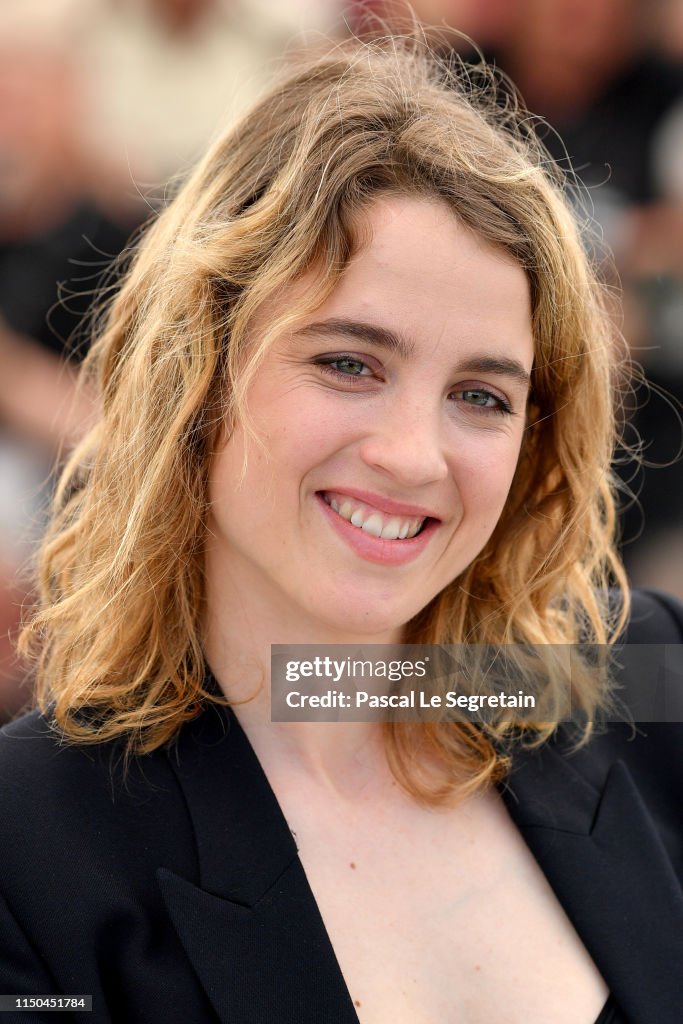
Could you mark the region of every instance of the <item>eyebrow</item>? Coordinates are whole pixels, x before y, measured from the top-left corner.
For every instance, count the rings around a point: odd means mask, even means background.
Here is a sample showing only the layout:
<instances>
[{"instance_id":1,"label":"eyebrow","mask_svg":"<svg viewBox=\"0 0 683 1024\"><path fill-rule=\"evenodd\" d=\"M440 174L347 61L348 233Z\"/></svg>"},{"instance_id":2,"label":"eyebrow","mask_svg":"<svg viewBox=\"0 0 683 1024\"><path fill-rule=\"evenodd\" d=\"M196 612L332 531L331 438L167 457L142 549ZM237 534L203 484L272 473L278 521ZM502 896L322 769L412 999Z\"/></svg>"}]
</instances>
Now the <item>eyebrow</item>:
<instances>
[{"instance_id":1,"label":"eyebrow","mask_svg":"<svg viewBox=\"0 0 683 1024\"><path fill-rule=\"evenodd\" d=\"M296 333L306 336L352 337L385 349L407 361L415 355L415 346L410 340L388 328L362 321L342 318L333 318L309 324ZM459 372L488 373L511 378L528 389L531 383L531 375L518 360L504 356L491 356L482 354L473 356L458 366Z\"/></svg>"},{"instance_id":2,"label":"eyebrow","mask_svg":"<svg viewBox=\"0 0 683 1024\"><path fill-rule=\"evenodd\" d=\"M332 318L327 320L310 324L303 328L299 333L303 335L330 336L337 337L342 336L354 338L371 343L398 355L405 360L409 360L415 354L415 347L410 341L399 334L387 328L361 321L341 318Z\"/></svg>"}]
</instances>

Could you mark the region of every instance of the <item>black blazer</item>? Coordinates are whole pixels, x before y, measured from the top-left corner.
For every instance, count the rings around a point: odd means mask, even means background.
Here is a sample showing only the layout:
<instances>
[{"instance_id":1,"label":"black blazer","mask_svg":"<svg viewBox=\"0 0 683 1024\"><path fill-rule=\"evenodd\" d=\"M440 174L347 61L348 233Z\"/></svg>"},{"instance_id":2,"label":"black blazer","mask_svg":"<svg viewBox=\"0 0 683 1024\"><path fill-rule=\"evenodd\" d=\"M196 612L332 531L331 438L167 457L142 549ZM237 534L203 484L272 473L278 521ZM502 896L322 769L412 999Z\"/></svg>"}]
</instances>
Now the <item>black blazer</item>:
<instances>
[{"instance_id":1,"label":"black blazer","mask_svg":"<svg viewBox=\"0 0 683 1024\"><path fill-rule=\"evenodd\" d=\"M298 856L294 838L242 730L233 715L212 707L183 728L176 746L136 760L125 779L117 746L63 747L35 711L0 732L0 994L91 994L94 1013L82 1017L28 1012L0 1014L0 1022L56 1020L167 1024L358 1024L356 1014ZM569 757L560 737L537 752L520 753L502 793L510 813L627 1018L632 1024L679 1024L683 1018L683 726L647 725L635 734L629 726L614 726ZM629 642L683 643L683 607L671 599L654 593L635 595Z\"/></svg>"}]
</instances>

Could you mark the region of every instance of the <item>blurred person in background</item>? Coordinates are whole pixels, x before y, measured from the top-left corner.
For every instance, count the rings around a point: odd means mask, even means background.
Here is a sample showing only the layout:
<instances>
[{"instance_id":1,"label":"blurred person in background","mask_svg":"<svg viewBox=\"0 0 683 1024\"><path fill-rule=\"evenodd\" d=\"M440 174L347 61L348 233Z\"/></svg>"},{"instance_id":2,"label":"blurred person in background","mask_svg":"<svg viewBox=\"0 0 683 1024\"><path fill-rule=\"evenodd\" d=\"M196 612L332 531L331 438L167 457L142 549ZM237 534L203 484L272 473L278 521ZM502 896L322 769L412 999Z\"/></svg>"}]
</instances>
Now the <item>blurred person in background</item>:
<instances>
[{"instance_id":1,"label":"blurred person in background","mask_svg":"<svg viewBox=\"0 0 683 1024\"><path fill-rule=\"evenodd\" d=\"M634 397L631 421L642 441L646 468L638 470L625 458L621 474L638 501L623 496L623 553L634 583L664 586L683 596L683 463L678 459L682 437L679 402L683 399L683 67L656 51L664 15L673 16L674 7L642 0L516 0L506 42L497 48L498 63L509 74L531 110L545 117L551 128L542 128L543 140L553 157L566 167L569 160L580 179L588 186L593 212L616 259L624 291L625 335L654 388L649 394L642 387Z\"/></svg>"},{"instance_id":2,"label":"blurred person in background","mask_svg":"<svg viewBox=\"0 0 683 1024\"><path fill-rule=\"evenodd\" d=\"M83 122L82 80L68 50L25 35L16 40L4 36L0 45L0 654L0 720L30 695L19 690L11 649L11 634L16 628L25 593L19 575L40 533L41 513L52 463L59 452L74 445L88 426L92 413L90 398L76 387L77 352L71 340L105 266L121 249L141 212L125 202L121 179L89 154L79 130Z\"/></svg>"},{"instance_id":3,"label":"blurred person in background","mask_svg":"<svg viewBox=\"0 0 683 1024\"><path fill-rule=\"evenodd\" d=\"M249 106L262 91L293 37L330 31L339 13L339 0L200 0L88 0L81 17L78 31L85 44L83 58L98 116L91 126L93 141L100 151L115 159L125 152L131 176L137 182L157 184L184 171L199 156L219 125L227 123Z\"/></svg>"}]
</instances>

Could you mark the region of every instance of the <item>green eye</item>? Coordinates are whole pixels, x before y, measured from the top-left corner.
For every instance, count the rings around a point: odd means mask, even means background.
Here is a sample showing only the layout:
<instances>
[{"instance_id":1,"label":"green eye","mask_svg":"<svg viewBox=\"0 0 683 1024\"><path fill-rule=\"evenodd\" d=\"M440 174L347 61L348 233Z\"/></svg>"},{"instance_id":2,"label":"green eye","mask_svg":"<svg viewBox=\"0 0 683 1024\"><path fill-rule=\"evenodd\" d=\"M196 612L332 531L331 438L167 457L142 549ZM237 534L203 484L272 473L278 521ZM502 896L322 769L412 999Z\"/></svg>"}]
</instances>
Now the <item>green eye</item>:
<instances>
[{"instance_id":1,"label":"green eye","mask_svg":"<svg viewBox=\"0 0 683 1024\"><path fill-rule=\"evenodd\" d=\"M455 399L472 409L479 410L487 414L512 414L512 408L504 398L483 387L463 388L451 394Z\"/></svg>"},{"instance_id":2,"label":"green eye","mask_svg":"<svg viewBox=\"0 0 683 1024\"><path fill-rule=\"evenodd\" d=\"M334 360L333 366L340 372L352 376L358 376L363 374L363 370L366 369L366 364L359 360L347 357Z\"/></svg>"},{"instance_id":3,"label":"green eye","mask_svg":"<svg viewBox=\"0 0 683 1024\"><path fill-rule=\"evenodd\" d=\"M373 378L375 372L363 359L350 354L340 354L335 356L331 355L319 357L313 361L327 374L340 381L344 381L348 383L349 379L357 379L363 377Z\"/></svg>"},{"instance_id":4,"label":"green eye","mask_svg":"<svg viewBox=\"0 0 683 1024\"><path fill-rule=\"evenodd\" d=\"M467 389L461 392L465 401L472 405L484 407L493 407L498 403L498 399L490 393L479 389Z\"/></svg>"}]
</instances>

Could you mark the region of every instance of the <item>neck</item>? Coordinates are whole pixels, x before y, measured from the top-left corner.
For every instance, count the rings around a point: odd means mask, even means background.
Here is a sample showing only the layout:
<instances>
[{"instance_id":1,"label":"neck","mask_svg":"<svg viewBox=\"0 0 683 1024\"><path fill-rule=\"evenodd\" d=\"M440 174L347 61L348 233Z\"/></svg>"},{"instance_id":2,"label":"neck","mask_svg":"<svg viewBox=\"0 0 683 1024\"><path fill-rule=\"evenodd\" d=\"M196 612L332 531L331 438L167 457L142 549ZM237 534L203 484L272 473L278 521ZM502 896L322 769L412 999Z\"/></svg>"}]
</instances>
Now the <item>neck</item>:
<instances>
[{"instance_id":1,"label":"neck","mask_svg":"<svg viewBox=\"0 0 683 1024\"><path fill-rule=\"evenodd\" d=\"M269 778L285 775L317 784L340 795L356 795L370 784L388 777L380 722L271 722L271 644L305 644L319 646L330 644L384 644L401 642L400 629L370 635L347 632L323 621L314 620L259 589L258 580L248 587L248 600L225 579L210 571L207 575L207 610L204 629L205 650L208 662L221 689L231 704Z\"/></svg>"}]
</instances>

